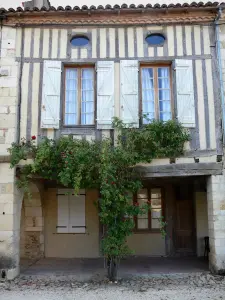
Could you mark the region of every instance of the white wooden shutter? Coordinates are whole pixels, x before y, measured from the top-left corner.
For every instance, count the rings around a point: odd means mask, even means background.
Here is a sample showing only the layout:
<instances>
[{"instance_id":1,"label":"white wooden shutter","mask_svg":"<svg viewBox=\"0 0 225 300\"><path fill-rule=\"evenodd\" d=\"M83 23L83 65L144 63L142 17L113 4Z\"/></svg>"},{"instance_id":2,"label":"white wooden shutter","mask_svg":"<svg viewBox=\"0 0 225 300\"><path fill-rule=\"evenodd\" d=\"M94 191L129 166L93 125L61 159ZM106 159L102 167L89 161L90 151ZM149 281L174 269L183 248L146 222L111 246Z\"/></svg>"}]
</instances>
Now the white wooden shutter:
<instances>
[{"instance_id":1,"label":"white wooden shutter","mask_svg":"<svg viewBox=\"0 0 225 300\"><path fill-rule=\"evenodd\" d=\"M42 95L41 118L41 128L59 128L60 101L61 76L61 61L50 61L44 60L43 79Z\"/></svg>"},{"instance_id":2,"label":"white wooden shutter","mask_svg":"<svg viewBox=\"0 0 225 300\"><path fill-rule=\"evenodd\" d=\"M195 103L194 94L193 77L193 73L192 60L188 60L178 59L175 62L176 81L177 95L177 117L184 127L186 127L190 128L195 127Z\"/></svg>"},{"instance_id":3,"label":"white wooden shutter","mask_svg":"<svg viewBox=\"0 0 225 300\"><path fill-rule=\"evenodd\" d=\"M85 194L80 194L76 196L74 195L69 195L69 232L72 233L84 233L86 232L85 212Z\"/></svg>"},{"instance_id":4,"label":"white wooden shutter","mask_svg":"<svg viewBox=\"0 0 225 300\"><path fill-rule=\"evenodd\" d=\"M68 233L69 231L69 199L68 195L60 194L58 194L58 212L57 229L57 233Z\"/></svg>"},{"instance_id":5,"label":"white wooden shutter","mask_svg":"<svg viewBox=\"0 0 225 300\"><path fill-rule=\"evenodd\" d=\"M98 61L97 64L97 128L100 129L108 129L112 128L112 119L114 116L114 62L112 61Z\"/></svg>"},{"instance_id":6,"label":"white wooden shutter","mask_svg":"<svg viewBox=\"0 0 225 300\"><path fill-rule=\"evenodd\" d=\"M138 60L121 60L120 63L120 103L121 107L120 112L120 116L122 120L125 124L132 124L132 127L139 127L139 108L138 85Z\"/></svg>"}]
</instances>

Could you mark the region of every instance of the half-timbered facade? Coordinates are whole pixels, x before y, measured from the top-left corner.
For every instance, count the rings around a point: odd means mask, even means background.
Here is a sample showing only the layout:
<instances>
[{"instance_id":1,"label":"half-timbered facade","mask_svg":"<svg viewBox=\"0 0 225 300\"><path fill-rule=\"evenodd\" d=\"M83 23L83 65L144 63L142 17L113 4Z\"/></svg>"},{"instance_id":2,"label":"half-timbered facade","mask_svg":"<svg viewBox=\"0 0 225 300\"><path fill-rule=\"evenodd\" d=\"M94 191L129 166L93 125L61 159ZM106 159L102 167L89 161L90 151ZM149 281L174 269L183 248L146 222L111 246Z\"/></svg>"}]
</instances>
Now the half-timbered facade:
<instances>
[{"instance_id":1,"label":"half-timbered facade","mask_svg":"<svg viewBox=\"0 0 225 300\"><path fill-rule=\"evenodd\" d=\"M110 138L117 139L111 124L113 116L119 117L124 123L139 127L146 123L140 117L143 113L150 119L167 120L177 118L190 133L192 139L185 146L185 156L174 159L156 159L149 165L138 166L145 176L144 187L135 199L151 199L155 204L152 213L136 220L134 233L127 242L137 255L159 256L178 255L193 255L202 256L204 252L204 237L210 236L210 266L213 271L218 272L225 269L222 248L225 244L224 229L218 230L224 221L224 191L221 99L219 73L217 61L215 26L214 21L218 13L217 3L182 5L113 6L72 8L48 7L41 8L0 9L0 15L3 25L1 30L0 117L0 255L2 259L1 269L6 269L8 278L13 278L19 271L19 257L101 257L99 242L101 235L97 212L94 203L98 196L98 191L92 190L81 191L77 201L56 186L39 184L33 187L33 200L31 204L15 187L15 170L9 169L9 160L7 149L12 142L35 135L39 143L44 136L55 139L62 135L88 140ZM164 240L160 235L158 219L163 214L167 223L167 235Z\"/></svg>"}]
</instances>

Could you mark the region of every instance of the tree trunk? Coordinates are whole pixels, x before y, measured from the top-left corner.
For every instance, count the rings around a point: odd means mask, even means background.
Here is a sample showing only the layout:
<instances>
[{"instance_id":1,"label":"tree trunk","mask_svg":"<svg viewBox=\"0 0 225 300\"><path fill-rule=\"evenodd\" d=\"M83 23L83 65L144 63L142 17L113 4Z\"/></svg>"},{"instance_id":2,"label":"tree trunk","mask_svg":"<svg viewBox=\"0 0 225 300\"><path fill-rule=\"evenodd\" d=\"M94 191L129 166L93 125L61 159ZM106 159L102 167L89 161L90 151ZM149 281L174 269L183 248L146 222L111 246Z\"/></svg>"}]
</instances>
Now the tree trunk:
<instances>
[{"instance_id":1,"label":"tree trunk","mask_svg":"<svg viewBox=\"0 0 225 300\"><path fill-rule=\"evenodd\" d=\"M114 258L108 258L107 263L108 276L109 280L113 282L117 281L117 277L118 265L118 259L113 257Z\"/></svg>"}]
</instances>

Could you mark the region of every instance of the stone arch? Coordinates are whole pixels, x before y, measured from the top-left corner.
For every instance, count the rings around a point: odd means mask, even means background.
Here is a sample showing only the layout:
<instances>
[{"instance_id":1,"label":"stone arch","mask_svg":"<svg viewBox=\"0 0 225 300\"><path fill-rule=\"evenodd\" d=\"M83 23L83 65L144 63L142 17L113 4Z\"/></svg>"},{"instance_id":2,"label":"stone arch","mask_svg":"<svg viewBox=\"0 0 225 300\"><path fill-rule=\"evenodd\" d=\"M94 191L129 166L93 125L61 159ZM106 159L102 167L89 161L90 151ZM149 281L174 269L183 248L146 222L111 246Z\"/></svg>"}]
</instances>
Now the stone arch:
<instances>
[{"instance_id":1,"label":"stone arch","mask_svg":"<svg viewBox=\"0 0 225 300\"><path fill-rule=\"evenodd\" d=\"M43 216L42 193L42 188L39 184L31 183L30 186L32 197L30 200L27 196L24 196L21 210L20 233L20 257L35 261L39 259L44 256L44 220Z\"/></svg>"}]
</instances>

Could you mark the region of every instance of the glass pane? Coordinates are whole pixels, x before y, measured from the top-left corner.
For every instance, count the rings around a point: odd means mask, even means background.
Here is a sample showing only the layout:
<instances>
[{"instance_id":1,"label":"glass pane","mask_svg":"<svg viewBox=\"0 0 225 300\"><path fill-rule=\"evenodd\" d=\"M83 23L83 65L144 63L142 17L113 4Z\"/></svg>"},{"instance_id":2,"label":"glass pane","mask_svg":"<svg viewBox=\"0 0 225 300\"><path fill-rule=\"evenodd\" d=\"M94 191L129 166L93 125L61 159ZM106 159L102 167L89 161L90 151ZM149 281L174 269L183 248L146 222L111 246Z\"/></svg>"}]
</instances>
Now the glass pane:
<instances>
[{"instance_id":1,"label":"glass pane","mask_svg":"<svg viewBox=\"0 0 225 300\"><path fill-rule=\"evenodd\" d=\"M151 112L154 113L154 102L150 101L149 102L145 101L144 101L142 106L143 110L143 113L147 113Z\"/></svg>"},{"instance_id":2,"label":"glass pane","mask_svg":"<svg viewBox=\"0 0 225 300\"><path fill-rule=\"evenodd\" d=\"M159 90L159 100L170 100L170 90Z\"/></svg>"},{"instance_id":3,"label":"glass pane","mask_svg":"<svg viewBox=\"0 0 225 300\"><path fill-rule=\"evenodd\" d=\"M158 78L158 85L159 89L169 89L170 88L169 83L169 79L167 78Z\"/></svg>"},{"instance_id":4,"label":"glass pane","mask_svg":"<svg viewBox=\"0 0 225 300\"><path fill-rule=\"evenodd\" d=\"M150 45L154 46L157 45L161 45L165 42L165 38L162 34L154 33L149 35L148 35L145 40L146 40L146 42Z\"/></svg>"},{"instance_id":5,"label":"glass pane","mask_svg":"<svg viewBox=\"0 0 225 300\"><path fill-rule=\"evenodd\" d=\"M73 37L70 41L70 43L74 46L84 46L88 45L89 41L89 38L85 36L77 36Z\"/></svg>"},{"instance_id":6,"label":"glass pane","mask_svg":"<svg viewBox=\"0 0 225 300\"><path fill-rule=\"evenodd\" d=\"M93 69L91 68L84 68L86 69L82 69L82 79L93 79Z\"/></svg>"},{"instance_id":7,"label":"glass pane","mask_svg":"<svg viewBox=\"0 0 225 300\"><path fill-rule=\"evenodd\" d=\"M151 222L151 228L154 229L160 229L160 223L158 219L152 219Z\"/></svg>"},{"instance_id":8,"label":"glass pane","mask_svg":"<svg viewBox=\"0 0 225 300\"><path fill-rule=\"evenodd\" d=\"M148 219L138 219L137 222L137 228L140 229L148 229Z\"/></svg>"},{"instance_id":9,"label":"glass pane","mask_svg":"<svg viewBox=\"0 0 225 300\"><path fill-rule=\"evenodd\" d=\"M159 188L152 188L151 191L151 198L161 198L161 189Z\"/></svg>"},{"instance_id":10,"label":"glass pane","mask_svg":"<svg viewBox=\"0 0 225 300\"><path fill-rule=\"evenodd\" d=\"M154 113L149 113L143 112L143 113L146 117L147 118L143 119L143 124L148 124L152 122L153 119L154 121L155 115Z\"/></svg>"},{"instance_id":11,"label":"glass pane","mask_svg":"<svg viewBox=\"0 0 225 300\"><path fill-rule=\"evenodd\" d=\"M77 107L78 103L77 94L78 81L77 78L78 74L77 69L73 68L69 69L66 69L65 88L65 125L76 125L77 123Z\"/></svg>"},{"instance_id":12,"label":"glass pane","mask_svg":"<svg viewBox=\"0 0 225 300\"><path fill-rule=\"evenodd\" d=\"M69 102L66 102L65 107L65 111L66 115L67 113L71 113L75 114L76 112L76 106L75 102L71 101L67 101Z\"/></svg>"},{"instance_id":13,"label":"glass pane","mask_svg":"<svg viewBox=\"0 0 225 300\"><path fill-rule=\"evenodd\" d=\"M154 84L153 81L153 69L151 68L143 68L142 71L142 89L153 89Z\"/></svg>"},{"instance_id":14,"label":"glass pane","mask_svg":"<svg viewBox=\"0 0 225 300\"><path fill-rule=\"evenodd\" d=\"M142 102L147 101L152 101L154 105L154 90L144 90L143 88L142 93Z\"/></svg>"},{"instance_id":15,"label":"glass pane","mask_svg":"<svg viewBox=\"0 0 225 300\"><path fill-rule=\"evenodd\" d=\"M154 208L161 208L161 198L157 198L159 199L151 199L151 207Z\"/></svg>"},{"instance_id":16,"label":"glass pane","mask_svg":"<svg viewBox=\"0 0 225 300\"><path fill-rule=\"evenodd\" d=\"M82 114L89 113L94 113L94 103L92 102L82 102Z\"/></svg>"},{"instance_id":17,"label":"glass pane","mask_svg":"<svg viewBox=\"0 0 225 300\"><path fill-rule=\"evenodd\" d=\"M139 219L148 219L148 213L144 213L146 214L140 214L136 217Z\"/></svg>"},{"instance_id":18,"label":"glass pane","mask_svg":"<svg viewBox=\"0 0 225 300\"><path fill-rule=\"evenodd\" d=\"M139 190L139 192L137 194L137 198L140 199L144 199L148 198L148 193L147 189L143 189Z\"/></svg>"},{"instance_id":19,"label":"glass pane","mask_svg":"<svg viewBox=\"0 0 225 300\"><path fill-rule=\"evenodd\" d=\"M94 92L92 91L84 91L83 89L82 94L82 102L87 102L85 101L89 102L93 102L94 104Z\"/></svg>"},{"instance_id":20,"label":"glass pane","mask_svg":"<svg viewBox=\"0 0 225 300\"><path fill-rule=\"evenodd\" d=\"M153 209L156 208L161 209L161 189L152 189L151 192L151 206Z\"/></svg>"},{"instance_id":21,"label":"glass pane","mask_svg":"<svg viewBox=\"0 0 225 300\"><path fill-rule=\"evenodd\" d=\"M66 80L71 79L77 79L77 69L75 68L69 68L71 69L66 69Z\"/></svg>"},{"instance_id":22,"label":"glass pane","mask_svg":"<svg viewBox=\"0 0 225 300\"><path fill-rule=\"evenodd\" d=\"M153 78L153 68L142 68L142 76L148 78Z\"/></svg>"},{"instance_id":23,"label":"glass pane","mask_svg":"<svg viewBox=\"0 0 225 300\"><path fill-rule=\"evenodd\" d=\"M68 125L75 125L76 123L76 115L74 114L68 114L70 115L66 114L65 117L65 124Z\"/></svg>"},{"instance_id":24,"label":"glass pane","mask_svg":"<svg viewBox=\"0 0 225 300\"><path fill-rule=\"evenodd\" d=\"M94 93L93 80L94 72L93 74L93 69L87 69L82 69L82 90L81 109L81 124L84 125L89 125L94 124Z\"/></svg>"},{"instance_id":25,"label":"glass pane","mask_svg":"<svg viewBox=\"0 0 225 300\"><path fill-rule=\"evenodd\" d=\"M162 68L158 68L158 77L169 77L169 68L167 67L160 67Z\"/></svg>"},{"instance_id":26,"label":"glass pane","mask_svg":"<svg viewBox=\"0 0 225 300\"><path fill-rule=\"evenodd\" d=\"M171 120L171 113L166 113L168 112L164 113L161 112L160 115L160 120L165 121Z\"/></svg>"},{"instance_id":27,"label":"glass pane","mask_svg":"<svg viewBox=\"0 0 225 300\"><path fill-rule=\"evenodd\" d=\"M160 218L161 216L161 210L160 209L158 210L155 209L151 211L151 215L152 219L156 218Z\"/></svg>"},{"instance_id":28,"label":"glass pane","mask_svg":"<svg viewBox=\"0 0 225 300\"><path fill-rule=\"evenodd\" d=\"M171 111L170 102L171 101L159 101L159 109L162 113L163 111L166 112L170 112Z\"/></svg>"},{"instance_id":29,"label":"glass pane","mask_svg":"<svg viewBox=\"0 0 225 300\"><path fill-rule=\"evenodd\" d=\"M84 125L92 125L94 122L94 114L92 113L89 113L85 114L81 114L81 124Z\"/></svg>"}]
</instances>

